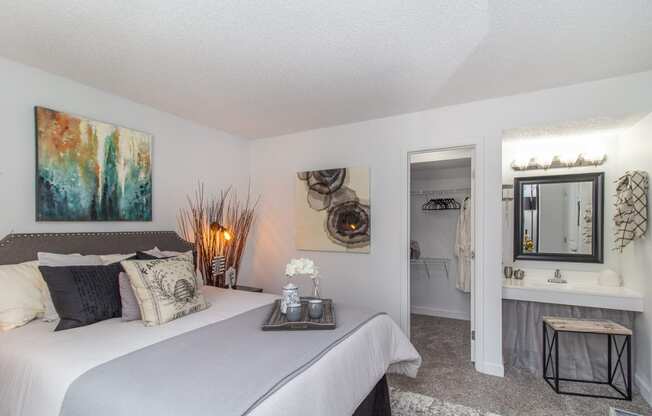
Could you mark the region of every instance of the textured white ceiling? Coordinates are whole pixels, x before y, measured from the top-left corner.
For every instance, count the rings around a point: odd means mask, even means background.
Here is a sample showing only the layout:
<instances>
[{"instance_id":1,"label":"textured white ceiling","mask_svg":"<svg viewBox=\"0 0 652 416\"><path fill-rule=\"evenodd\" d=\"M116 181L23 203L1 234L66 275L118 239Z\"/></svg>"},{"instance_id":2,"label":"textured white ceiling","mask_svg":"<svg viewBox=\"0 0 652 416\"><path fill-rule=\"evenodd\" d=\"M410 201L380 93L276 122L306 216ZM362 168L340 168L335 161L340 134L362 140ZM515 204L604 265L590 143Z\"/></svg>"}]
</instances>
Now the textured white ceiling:
<instances>
[{"instance_id":1,"label":"textured white ceiling","mask_svg":"<svg viewBox=\"0 0 652 416\"><path fill-rule=\"evenodd\" d=\"M43 69L222 130L254 138L410 112L432 107L581 82L652 69L652 0L448 0L357 0L353 1L291 0L248 1L244 0L124 0L102 1L70 0L3 0L0 10L0 55Z\"/></svg>"},{"instance_id":2,"label":"textured white ceiling","mask_svg":"<svg viewBox=\"0 0 652 416\"><path fill-rule=\"evenodd\" d=\"M509 129L504 131L502 140L506 141L530 139L557 138L571 136L580 136L601 134L603 135L625 130L632 127L649 114L637 113L611 117L605 117L571 121L548 125Z\"/></svg>"}]
</instances>

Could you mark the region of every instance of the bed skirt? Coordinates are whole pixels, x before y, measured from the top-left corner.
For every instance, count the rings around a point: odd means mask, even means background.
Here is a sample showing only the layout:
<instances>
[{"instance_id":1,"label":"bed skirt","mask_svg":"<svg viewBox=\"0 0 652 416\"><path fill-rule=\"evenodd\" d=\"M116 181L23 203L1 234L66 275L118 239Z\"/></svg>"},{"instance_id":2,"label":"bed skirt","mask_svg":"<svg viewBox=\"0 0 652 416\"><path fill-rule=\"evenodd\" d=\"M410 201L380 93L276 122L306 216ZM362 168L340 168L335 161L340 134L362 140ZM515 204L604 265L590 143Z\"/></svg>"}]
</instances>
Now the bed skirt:
<instances>
[{"instance_id":1,"label":"bed skirt","mask_svg":"<svg viewBox=\"0 0 652 416\"><path fill-rule=\"evenodd\" d=\"M391 416L391 412L389 392L387 381L387 377L383 376L381 380L377 383L375 387L358 407L352 416Z\"/></svg>"}]
</instances>

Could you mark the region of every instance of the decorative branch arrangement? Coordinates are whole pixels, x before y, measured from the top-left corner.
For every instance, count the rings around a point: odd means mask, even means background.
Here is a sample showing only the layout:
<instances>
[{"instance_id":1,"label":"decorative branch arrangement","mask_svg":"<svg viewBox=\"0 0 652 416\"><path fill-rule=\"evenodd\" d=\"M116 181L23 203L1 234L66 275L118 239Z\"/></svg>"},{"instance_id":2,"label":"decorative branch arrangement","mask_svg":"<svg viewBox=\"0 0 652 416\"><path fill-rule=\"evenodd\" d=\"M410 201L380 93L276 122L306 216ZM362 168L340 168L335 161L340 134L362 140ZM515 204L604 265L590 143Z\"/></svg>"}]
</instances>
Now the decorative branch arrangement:
<instances>
[{"instance_id":1,"label":"decorative branch arrangement","mask_svg":"<svg viewBox=\"0 0 652 416\"><path fill-rule=\"evenodd\" d=\"M199 183L193 197L188 196L188 207L180 210L178 217L178 223L180 231L184 239L194 242L197 255L198 267L207 285L225 287L224 275L213 276L211 272L211 262L215 256L226 256L226 268L232 267L238 271L249 233L254 221L255 211L258 201L252 202L250 189L245 202L241 201L231 187L220 191L216 197L206 197L204 183Z\"/></svg>"}]
</instances>

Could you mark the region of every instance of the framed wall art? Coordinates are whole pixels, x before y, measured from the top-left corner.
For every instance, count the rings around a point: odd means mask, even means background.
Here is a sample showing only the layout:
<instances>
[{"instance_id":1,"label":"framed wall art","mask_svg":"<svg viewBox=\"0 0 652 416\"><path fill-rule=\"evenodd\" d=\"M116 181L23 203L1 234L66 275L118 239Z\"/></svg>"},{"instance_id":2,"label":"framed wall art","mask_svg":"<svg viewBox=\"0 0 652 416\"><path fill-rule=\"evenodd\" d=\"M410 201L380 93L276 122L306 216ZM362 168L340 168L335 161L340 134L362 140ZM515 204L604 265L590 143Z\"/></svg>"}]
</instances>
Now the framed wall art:
<instances>
[{"instance_id":1,"label":"framed wall art","mask_svg":"<svg viewBox=\"0 0 652 416\"><path fill-rule=\"evenodd\" d=\"M36 221L152 221L152 135L138 131L41 107L35 107L36 133Z\"/></svg>"},{"instance_id":2,"label":"framed wall art","mask_svg":"<svg viewBox=\"0 0 652 416\"><path fill-rule=\"evenodd\" d=\"M368 253L370 249L371 233L370 188L369 169L359 167L298 172L296 182L296 244L298 249L306 250L352 252Z\"/></svg>"}]
</instances>

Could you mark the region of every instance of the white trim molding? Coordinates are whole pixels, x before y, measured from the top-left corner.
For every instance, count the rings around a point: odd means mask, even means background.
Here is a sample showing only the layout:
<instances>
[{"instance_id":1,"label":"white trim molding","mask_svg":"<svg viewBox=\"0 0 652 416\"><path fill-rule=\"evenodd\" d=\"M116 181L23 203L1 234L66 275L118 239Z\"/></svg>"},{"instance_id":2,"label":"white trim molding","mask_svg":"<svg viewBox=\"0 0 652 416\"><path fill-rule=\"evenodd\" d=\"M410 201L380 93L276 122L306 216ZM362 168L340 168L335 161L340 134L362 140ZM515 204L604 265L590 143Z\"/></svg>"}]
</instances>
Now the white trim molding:
<instances>
[{"instance_id":1,"label":"white trim molding","mask_svg":"<svg viewBox=\"0 0 652 416\"><path fill-rule=\"evenodd\" d=\"M411 305L411 314L417 314L438 317L461 320L470 321L470 316L468 311L458 311L442 309L434 308L427 306L423 306Z\"/></svg>"},{"instance_id":2,"label":"white trim molding","mask_svg":"<svg viewBox=\"0 0 652 416\"><path fill-rule=\"evenodd\" d=\"M401 229L400 244L401 259L400 310L400 325L405 334L410 335L410 313L412 309L410 304L409 257L410 237L409 233L410 227L409 203L410 193L410 156L417 153L459 149L473 149L474 183L473 195L474 203L474 233L475 251L473 288L474 292L475 358L475 369L480 372L501 377L505 374L502 359L502 307L500 259L490 259L485 253L487 248L497 241L502 241L500 236L494 235L489 236L486 230L488 222L495 225L496 219L487 217L487 202L495 201L499 211L500 198L500 180L494 198L489 194L494 191L492 184L487 184L486 165L487 151L483 138L449 141L449 147L440 142L427 145L403 148L401 153L402 163L401 173L402 177ZM496 295L496 300L488 297Z\"/></svg>"},{"instance_id":3,"label":"white trim molding","mask_svg":"<svg viewBox=\"0 0 652 416\"><path fill-rule=\"evenodd\" d=\"M652 405L652 389L651 385L650 380L646 380L643 375L637 372L635 375L635 383L638 388L641 395L648 403L648 404Z\"/></svg>"},{"instance_id":4,"label":"white trim molding","mask_svg":"<svg viewBox=\"0 0 652 416\"><path fill-rule=\"evenodd\" d=\"M483 362L485 363L476 362L476 370L482 373L498 377L504 377L504 367L502 363L495 363Z\"/></svg>"}]
</instances>

